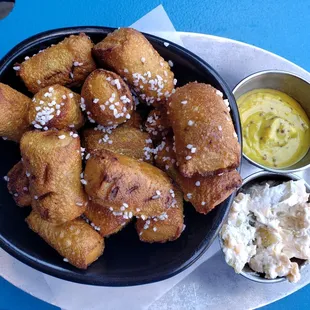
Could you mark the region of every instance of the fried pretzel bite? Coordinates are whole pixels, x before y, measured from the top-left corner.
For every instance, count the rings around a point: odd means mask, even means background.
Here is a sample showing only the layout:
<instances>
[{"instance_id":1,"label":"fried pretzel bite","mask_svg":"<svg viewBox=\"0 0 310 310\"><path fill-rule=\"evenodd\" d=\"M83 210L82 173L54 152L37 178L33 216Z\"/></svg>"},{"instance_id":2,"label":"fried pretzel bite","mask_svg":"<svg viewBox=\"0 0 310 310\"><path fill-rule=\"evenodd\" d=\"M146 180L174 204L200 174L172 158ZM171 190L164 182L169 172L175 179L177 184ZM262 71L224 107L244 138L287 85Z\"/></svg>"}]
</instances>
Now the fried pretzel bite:
<instances>
[{"instance_id":1,"label":"fried pretzel bite","mask_svg":"<svg viewBox=\"0 0 310 310\"><path fill-rule=\"evenodd\" d=\"M18 163L14 165L12 169L7 173L8 181L7 186L9 193L13 195L13 198L18 206L23 207L32 205L31 204L31 196L29 190L29 180L26 175L26 171L22 162L23 161L19 161Z\"/></svg>"},{"instance_id":2,"label":"fried pretzel bite","mask_svg":"<svg viewBox=\"0 0 310 310\"><path fill-rule=\"evenodd\" d=\"M102 150L91 155L86 164L84 175L86 185L85 188L87 193L91 198L93 202L111 207L114 215L122 215L126 219L135 216L139 216L143 219L153 216L159 216L166 212L172 204L173 198L170 192L173 187L171 179L163 172L159 169L147 163L139 161L124 155L114 153L108 150Z\"/></svg>"},{"instance_id":3,"label":"fried pretzel bite","mask_svg":"<svg viewBox=\"0 0 310 310\"><path fill-rule=\"evenodd\" d=\"M91 55L91 51L93 44L89 37L83 33L78 34L80 35L71 35L59 43L44 50L33 56L21 63L20 70L16 72L21 78L30 92L34 94L38 92L42 88L56 84L59 84L68 87L76 87L81 86L86 78L96 67L95 63Z\"/></svg>"},{"instance_id":4,"label":"fried pretzel bite","mask_svg":"<svg viewBox=\"0 0 310 310\"><path fill-rule=\"evenodd\" d=\"M4 139L8 139L19 143L21 137L26 131L30 130L30 126L28 120L28 108L31 104L31 99L7 85L0 82L0 135Z\"/></svg>"},{"instance_id":5,"label":"fried pretzel bite","mask_svg":"<svg viewBox=\"0 0 310 310\"><path fill-rule=\"evenodd\" d=\"M60 254L64 259L74 266L81 269L85 269L102 255L104 248L104 239L82 219L76 219L59 225L55 225L42 219L39 214L34 211L33 210L26 219L29 228L35 232Z\"/></svg>"},{"instance_id":6,"label":"fried pretzel bite","mask_svg":"<svg viewBox=\"0 0 310 310\"><path fill-rule=\"evenodd\" d=\"M93 55L102 66L107 66L120 75L135 91L139 96L139 98L148 104L159 104L165 102L171 93L174 87L174 75L169 65L158 53L144 36L143 34L132 28L120 28L109 35L93 48Z\"/></svg>"},{"instance_id":7,"label":"fried pretzel bite","mask_svg":"<svg viewBox=\"0 0 310 310\"><path fill-rule=\"evenodd\" d=\"M176 164L176 157L173 144L171 137L167 137L163 142L158 149L157 155L155 157L156 166L167 172L167 173L180 187L184 195L184 199L190 202L199 213L206 214L226 199L235 190L241 185L242 180L239 174L236 170L229 171L216 175L204 177L199 175L196 175L190 178L184 177L178 170Z\"/></svg>"},{"instance_id":8,"label":"fried pretzel bite","mask_svg":"<svg viewBox=\"0 0 310 310\"><path fill-rule=\"evenodd\" d=\"M149 114L145 123L145 127L147 132L149 133L152 140L157 141L161 141L163 137L165 137L171 130L171 126L168 117L166 108L163 106L164 107L157 108L152 110Z\"/></svg>"},{"instance_id":9,"label":"fried pretzel bite","mask_svg":"<svg viewBox=\"0 0 310 310\"><path fill-rule=\"evenodd\" d=\"M84 130L83 134L84 140L84 145L87 152L91 153L105 149L137 159L149 162L153 162L153 155L147 150L151 150L153 148L152 141L149 137L148 133L141 131L133 127L125 127L121 126L110 130L106 129L99 126L93 129L88 129Z\"/></svg>"},{"instance_id":10,"label":"fried pretzel bite","mask_svg":"<svg viewBox=\"0 0 310 310\"><path fill-rule=\"evenodd\" d=\"M132 127L136 128L140 130L143 130L142 122L142 118L140 114L140 113L135 110L134 110L131 115L131 117L128 121L121 126L124 127Z\"/></svg>"},{"instance_id":11,"label":"fried pretzel bite","mask_svg":"<svg viewBox=\"0 0 310 310\"><path fill-rule=\"evenodd\" d=\"M93 123L96 122L101 125L106 126L117 125L126 122L126 120L130 119L134 107L131 93L127 85L120 76L113 72L101 69L97 69L89 75L83 85L81 95L84 100L84 108L86 109L89 120Z\"/></svg>"},{"instance_id":12,"label":"fried pretzel bite","mask_svg":"<svg viewBox=\"0 0 310 310\"><path fill-rule=\"evenodd\" d=\"M102 206L91 201L89 201L85 213L86 218L91 221L92 225L96 226L99 234L103 237L109 236L118 232L127 224L132 220L128 218L126 219L121 215L114 215L113 210L106 206Z\"/></svg>"},{"instance_id":13,"label":"fried pretzel bite","mask_svg":"<svg viewBox=\"0 0 310 310\"><path fill-rule=\"evenodd\" d=\"M175 138L176 156L179 163L179 169L182 175L189 178L195 174L206 176L232 170L240 165L240 147L229 112L228 108L222 97L222 93L218 91L210 85L199 83L190 83L178 89L170 98L168 106L169 118L171 122Z\"/></svg>"},{"instance_id":14,"label":"fried pretzel bite","mask_svg":"<svg viewBox=\"0 0 310 310\"><path fill-rule=\"evenodd\" d=\"M37 129L42 129L47 130L53 128L60 129L72 128L79 129L84 123L84 118L80 106L81 97L67 88L58 84L41 89L34 97L29 107L29 116L28 114L29 122Z\"/></svg>"},{"instance_id":15,"label":"fried pretzel bite","mask_svg":"<svg viewBox=\"0 0 310 310\"><path fill-rule=\"evenodd\" d=\"M184 225L183 222L183 196L182 192L178 188L174 188L173 194L174 192L176 202L166 213L167 217L152 217L145 220L138 218L136 224L136 229L139 235L140 241L151 243L155 242L164 243L168 241L173 241L179 238L183 230Z\"/></svg>"},{"instance_id":16,"label":"fried pretzel bite","mask_svg":"<svg viewBox=\"0 0 310 310\"><path fill-rule=\"evenodd\" d=\"M82 163L80 151L80 138L74 138L66 131L48 130L50 131L36 131L28 132L21 138L21 151L27 176L29 176L30 190L32 201L32 208L45 220L57 224L63 223L74 219L84 213L87 202L88 201L83 189L80 178L82 170Z\"/></svg>"}]
</instances>

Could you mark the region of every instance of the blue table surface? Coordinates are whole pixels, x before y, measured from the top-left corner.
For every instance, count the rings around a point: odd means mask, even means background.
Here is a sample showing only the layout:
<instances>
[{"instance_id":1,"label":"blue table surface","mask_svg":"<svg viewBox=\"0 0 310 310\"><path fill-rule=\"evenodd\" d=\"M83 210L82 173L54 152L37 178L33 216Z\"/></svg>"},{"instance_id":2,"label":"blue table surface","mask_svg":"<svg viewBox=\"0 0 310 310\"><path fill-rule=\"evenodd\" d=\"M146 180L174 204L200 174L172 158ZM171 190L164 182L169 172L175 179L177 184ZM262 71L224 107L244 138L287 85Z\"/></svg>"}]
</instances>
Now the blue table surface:
<instances>
[{"instance_id":1,"label":"blue table surface","mask_svg":"<svg viewBox=\"0 0 310 310\"><path fill-rule=\"evenodd\" d=\"M205 1L197 0L150 0L146 1L140 0L94 0L90 1L74 0L55 0L51 1L33 0L16 0L15 8L10 15L0 22L0 57L4 56L12 47L24 39L39 32L55 28L82 25L95 25L117 27L129 25L160 4L163 5L176 29L182 31L200 32L230 38L252 44L268 50L284 57L310 71L310 42L309 38L310 20L310 1L276 0L224 0L220 1L212 0ZM52 310L57 308L35 298L13 286L4 279L0 278L0 309L12 310L19 309L31 309ZM264 308L266 309L309 309L310 301L310 285L293 294Z\"/></svg>"}]
</instances>

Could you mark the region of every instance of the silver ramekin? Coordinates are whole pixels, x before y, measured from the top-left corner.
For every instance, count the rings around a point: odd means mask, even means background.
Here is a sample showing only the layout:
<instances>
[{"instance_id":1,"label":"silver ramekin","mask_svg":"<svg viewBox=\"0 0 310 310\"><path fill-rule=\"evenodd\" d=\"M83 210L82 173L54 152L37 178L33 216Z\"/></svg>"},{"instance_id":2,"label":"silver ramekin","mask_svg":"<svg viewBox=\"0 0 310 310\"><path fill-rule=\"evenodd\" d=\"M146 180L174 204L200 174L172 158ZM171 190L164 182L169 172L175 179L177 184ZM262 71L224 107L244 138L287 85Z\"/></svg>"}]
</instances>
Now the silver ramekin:
<instances>
[{"instance_id":1,"label":"silver ramekin","mask_svg":"<svg viewBox=\"0 0 310 310\"><path fill-rule=\"evenodd\" d=\"M251 175L244 179L242 185L237 193L242 192L246 193L248 188L256 184L265 183L269 181L277 183L281 183L292 180L297 180L302 179L298 176L290 173L282 174L278 174L270 172L265 171L261 171ZM254 271L247 265L246 265L240 274L246 278L256 282L263 283L276 283L286 281L286 277L280 277L273 279L266 279L263 275L258 273ZM300 271L307 264L307 260L299 260L297 261ZM219 239L221 248L223 249L223 242L219 234ZM310 194L310 186L305 182L306 189Z\"/></svg>"},{"instance_id":2,"label":"silver ramekin","mask_svg":"<svg viewBox=\"0 0 310 310\"><path fill-rule=\"evenodd\" d=\"M273 89L281 91L293 98L300 104L310 119L310 83L309 83L300 77L289 72L273 70L269 70L267 71L260 71L249 76L244 79L234 88L233 93L237 102L240 96L254 89L265 88ZM265 166L258 163L249 158L248 156L243 153L243 156L250 162L260 168L270 171L280 173L289 173L303 170L310 167L310 148L306 155L299 161L293 165L285 168L280 168L276 169Z\"/></svg>"}]
</instances>

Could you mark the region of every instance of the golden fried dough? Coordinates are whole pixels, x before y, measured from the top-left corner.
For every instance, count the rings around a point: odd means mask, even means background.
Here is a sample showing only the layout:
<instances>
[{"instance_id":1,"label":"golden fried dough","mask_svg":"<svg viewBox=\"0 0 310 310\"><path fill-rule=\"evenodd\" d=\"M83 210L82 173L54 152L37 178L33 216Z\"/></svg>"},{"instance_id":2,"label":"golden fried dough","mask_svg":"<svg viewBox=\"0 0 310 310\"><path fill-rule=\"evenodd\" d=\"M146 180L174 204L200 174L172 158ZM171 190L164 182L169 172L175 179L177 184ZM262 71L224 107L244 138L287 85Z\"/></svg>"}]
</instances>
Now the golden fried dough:
<instances>
[{"instance_id":1,"label":"golden fried dough","mask_svg":"<svg viewBox=\"0 0 310 310\"><path fill-rule=\"evenodd\" d=\"M209 176L207 177L195 176L189 179L179 174L176 181L180 186L184 192L184 199L192 203L198 213L206 214L222 202L232 194L241 184L242 180L239 174L235 169L231 171L225 172L219 175Z\"/></svg>"},{"instance_id":2,"label":"golden fried dough","mask_svg":"<svg viewBox=\"0 0 310 310\"><path fill-rule=\"evenodd\" d=\"M58 224L72 220L81 215L85 210L87 199L81 183L80 176L82 169L82 163L80 151L80 138L74 138L66 131L48 130L50 131L34 131L25 133L21 140L21 151L27 175L29 176L30 190L32 198L32 208L39 213L44 220Z\"/></svg>"},{"instance_id":3,"label":"golden fried dough","mask_svg":"<svg viewBox=\"0 0 310 310\"><path fill-rule=\"evenodd\" d=\"M81 97L67 88L58 84L41 89L35 96L34 96L29 108L29 122L37 129L42 129L47 130L51 128L61 129L72 128L79 129L84 124L84 120L80 105Z\"/></svg>"},{"instance_id":4,"label":"golden fried dough","mask_svg":"<svg viewBox=\"0 0 310 310\"><path fill-rule=\"evenodd\" d=\"M220 173L238 167L240 163L240 147L228 109L219 91L209 85L200 83L190 83L178 89L171 97L168 105L169 119L170 119L175 137L176 154L181 174L187 177L192 177L195 173L204 176Z\"/></svg>"},{"instance_id":5,"label":"golden fried dough","mask_svg":"<svg viewBox=\"0 0 310 310\"><path fill-rule=\"evenodd\" d=\"M238 172L235 170L230 171L211 176L204 177L199 175L196 175L190 178L184 177L178 170L176 166L176 156L173 147L172 139L167 137L159 149L155 158L156 167L157 166L167 172L170 177L174 179L181 189L184 194L184 199L190 202L195 208L198 213L206 214L223 201L235 190L241 185L242 180Z\"/></svg>"},{"instance_id":6,"label":"golden fried dough","mask_svg":"<svg viewBox=\"0 0 310 310\"><path fill-rule=\"evenodd\" d=\"M164 103L174 89L174 75L170 68L169 64L163 59L144 36L136 30L129 28L120 28L107 36L104 40L97 44L93 49L93 55L101 65L110 67L114 71L118 73L132 87L143 101L149 104Z\"/></svg>"},{"instance_id":7,"label":"golden fried dough","mask_svg":"<svg viewBox=\"0 0 310 310\"><path fill-rule=\"evenodd\" d=\"M133 102L131 93L127 85L120 76L113 72L101 69L97 69L90 74L83 85L81 95L84 100L85 108L87 112L89 120L92 122L96 122L101 125L106 126L117 125L126 122L126 120L130 119L133 111Z\"/></svg>"},{"instance_id":8,"label":"golden fried dough","mask_svg":"<svg viewBox=\"0 0 310 310\"><path fill-rule=\"evenodd\" d=\"M140 240L142 241L151 243L156 242L164 243L164 242L176 240L181 234L183 230L183 195L181 191L175 188L174 191L176 202L173 207L171 207L166 213L168 217L160 219L157 217L153 217L146 220L142 220L141 218L138 218L136 224L136 229L139 235Z\"/></svg>"},{"instance_id":9,"label":"golden fried dough","mask_svg":"<svg viewBox=\"0 0 310 310\"><path fill-rule=\"evenodd\" d=\"M133 127L141 130L143 129L142 124L142 118L140 114L140 113L135 110L134 110L131 115L131 117L128 121L121 126L124 127Z\"/></svg>"},{"instance_id":10,"label":"golden fried dough","mask_svg":"<svg viewBox=\"0 0 310 310\"><path fill-rule=\"evenodd\" d=\"M52 224L42 219L38 213L32 211L26 219L26 221L30 228L49 244L52 247L68 262L78 268L82 269L86 269L87 267L101 256L104 250L104 239L82 219L78 219L59 225Z\"/></svg>"},{"instance_id":11,"label":"golden fried dough","mask_svg":"<svg viewBox=\"0 0 310 310\"><path fill-rule=\"evenodd\" d=\"M17 205L21 207L30 206L31 204L31 196L29 190L29 181L26 175L26 171L22 162L23 161L19 161L8 173L7 178L8 178L8 182L7 186L10 193L12 194L15 201Z\"/></svg>"},{"instance_id":12,"label":"golden fried dough","mask_svg":"<svg viewBox=\"0 0 310 310\"><path fill-rule=\"evenodd\" d=\"M161 107L156 109L155 109L150 112L146 121L145 124L146 131L151 135L152 140L157 141L161 141L163 137L167 135L171 130L171 126L168 118L166 109L165 107Z\"/></svg>"},{"instance_id":13,"label":"golden fried dough","mask_svg":"<svg viewBox=\"0 0 310 310\"><path fill-rule=\"evenodd\" d=\"M5 139L12 140L18 142L23 134L30 129L28 118L28 108L31 103L31 99L7 85L0 82L0 135Z\"/></svg>"},{"instance_id":14,"label":"golden fried dough","mask_svg":"<svg viewBox=\"0 0 310 310\"><path fill-rule=\"evenodd\" d=\"M166 212L174 201L170 191L173 187L171 181L168 176L159 169L147 163L136 160L127 156L117 154L107 150L102 150L91 155L86 164L84 177L87 183L85 187L86 191L91 198L93 202L111 207L115 215L123 215L125 219L134 216L140 216L144 219L151 216L159 216Z\"/></svg>"},{"instance_id":15,"label":"golden fried dough","mask_svg":"<svg viewBox=\"0 0 310 310\"><path fill-rule=\"evenodd\" d=\"M149 150L153 148L152 141L149 136L146 132L142 132L134 127L125 127L121 126L111 130L99 126L93 129L88 129L84 130L83 134L84 138L84 144L87 152L92 153L99 150L105 149L121 154L140 160L152 162L153 158L152 154Z\"/></svg>"},{"instance_id":16,"label":"golden fried dough","mask_svg":"<svg viewBox=\"0 0 310 310\"><path fill-rule=\"evenodd\" d=\"M20 66L18 73L24 82L29 91L35 94L42 88L56 84L63 85L69 87L81 86L86 78L96 67L95 63L91 55L91 51L93 44L89 37L83 33L76 35L71 35L56 45L50 47L24 61Z\"/></svg>"},{"instance_id":17,"label":"golden fried dough","mask_svg":"<svg viewBox=\"0 0 310 310\"><path fill-rule=\"evenodd\" d=\"M121 215L114 215L112 211L106 206L102 206L95 203L90 200L85 211L85 216L93 223L91 224L96 226L100 235L103 237L111 235L116 233L120 231L125 225L132 220L128 218L126 219Z\"/></svg>"}]
</instances>

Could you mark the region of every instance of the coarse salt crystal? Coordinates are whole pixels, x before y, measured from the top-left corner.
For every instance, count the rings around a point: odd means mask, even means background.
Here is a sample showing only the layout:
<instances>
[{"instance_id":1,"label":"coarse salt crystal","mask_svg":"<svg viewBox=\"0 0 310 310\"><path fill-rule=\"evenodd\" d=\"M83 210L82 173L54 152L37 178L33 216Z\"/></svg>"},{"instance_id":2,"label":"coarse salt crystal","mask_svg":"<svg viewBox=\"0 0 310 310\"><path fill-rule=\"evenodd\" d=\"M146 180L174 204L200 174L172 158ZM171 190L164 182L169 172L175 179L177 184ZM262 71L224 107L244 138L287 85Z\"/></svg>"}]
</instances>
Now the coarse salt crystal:
<instances>
[{"instance_id":1,"label":"coarse salt crystal","mask_svg":"<svg viewBox=\"0 0 310 310\"><path fill-rule=\"evenodd\" d=\"M8 182L9 181L9 177L7 176L2 177L4 178L4 180Z\"/></svg>"},{"instance_id":2,"label":"coarse salt crystal","mask_svg":"<svg viewBox=\"0 0 310 310\"><path fill-rule=\"evenodd\" d=\"M207 203L203 201L201 204L203 206Z\"/></svg>"},{"instance_id":3,"label":"coarse salt crystal","mask_svg":"<svg viewBox=\"0 0 310 310\"><path fill-rule=\"evenodd\" d=\"M216 95L221 96L219 97L223 97L223 93L221 91L217 90L216 91Z\"/></svg>"},{"instance_id":4,"label":"coarse salt crystal","mask_svg":"<svg viewBox=\"0 0 310 310\"><path fill-rule=\"evenodd\" d=\"M173 63L171 60L168 60L168 63L170 67L173 67L174 64Z\"/></svg>"},{"instance_id":5,"label":"coarse salt crystal","mask_svg":"<svg viewBox=\"0 0 310 310\"><path fill-rule=\"evenodd\" d=\"M68 96L70 97L68 98L73 98L73 94L71 93L70 92Z\"/></svg>"},{"instance_id":6,"label":"coarse salt crystal","mask_svg":"<svg viewBox=\"0 0 310 310\"><path fill-rule=\"evenodd\" d=\"M187 198L190 199L192 198L192 193L187 193Z\"/></svg>"},{"instance_id":7,"label":"coarse salt crystal","mask_svg":"<svg viewBox=\"0 0 310 310\"><path fill-rule=\"evenodd\" d=\"M198 187L199 187L201 183L199 182L201 181L196 181L195 185Z\"/></svg>"},{"instance_id":8,"label":"coarse salt crystal","mask_svg":"<svg viewBox=\"0 0 310 310\"><path fill-rule=\"evenodd\" d=\"M98 103L99 101L99 99L98 98L94 98L93 101L93 103Z\"/></svg>"},{"instance_id":9,"label":"coarse salt crystal","mask_svg":"<svg viewBox=\"0 0 310 310\"><path fill-rule=\"evenodd\" d=\"M20 70L20 66L15 66L13 68L15 71L19 71Z\"/></svg>"},{"instance_id":10,"label":"coarse salt crystal","mask_svg":"<svg viewBox=\"0 0 310 310\"><path fill-rule=\"evenodd\" d=\"M60 139L65 139L67 137L65 135L61 135L57 137Z\"/></svg>"},{"instance_id":11,"label":"coarse salt crystal","mask_svg":"<svg viewBox=\"0 0 310 310\"><path fill-rule=\"evenodd\" d=\"M189 156L189 155L185 157L186 160L190 160L192 157L193 156Z\"/></svg>"},{"instance_id":12,"label":"coarse salt crystal","mask_svg":"<svg viewBox=\"0 0 310 310\"><path fill-rule=\"evenodd\" d=\"M188 124L189 126L193 126L194 125L194 121L190 120L189 119Z\"/></svg>"},{"instance_id":13,"label":"coarse salt crystal","mask_svg":"<svg viewBox=\"0 0 310 310\"><path fill-rule=\"evenodd\" d=\"M167 47L171 44L167 42L164 42L164 46Z\"/></svg>"},{"instance_id":14,"label":"coarse salt crystal","mask_svg":"<svg viewBox=\"0 0 310 310\"><path fill-rule=\"evenodd\" d=\"M195 153L197 149L198 148L194 147L191 149L191 153Z\"/></svg>"},{"instance_id":15,"label":"coarse salt crystal","mask_svg":"<svg viewBox=\"0 0 310 310\"><path fill-rule=\"evenodd\" d=\"M84 179L81 179L81 183L84 185L88 184L86 183L88 182Z\"/></svg>"},{"instance_id":16,"label":"coarse salt crystal","mask_svg":"<svg viewBox=\"0 0 310 310\"><path fill-rule=\"evenodd\" d=\"M142 64L143 63L145 62L145 58L143 56L141 59Z\"/></svg>"}]
</instances>

